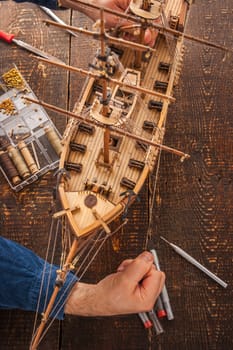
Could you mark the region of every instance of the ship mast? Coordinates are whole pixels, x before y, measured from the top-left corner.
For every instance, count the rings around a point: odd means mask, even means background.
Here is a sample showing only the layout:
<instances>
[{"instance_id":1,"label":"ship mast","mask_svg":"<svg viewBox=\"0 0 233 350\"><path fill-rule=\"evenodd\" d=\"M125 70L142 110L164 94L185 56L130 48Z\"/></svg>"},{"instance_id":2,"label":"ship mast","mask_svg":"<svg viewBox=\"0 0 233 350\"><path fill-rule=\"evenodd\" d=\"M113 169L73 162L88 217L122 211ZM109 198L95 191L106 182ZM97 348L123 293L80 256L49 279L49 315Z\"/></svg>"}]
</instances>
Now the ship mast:
<instances>
[{"instance_id":1,"label":"ship mast","mask_svg":"<svg viewBox=\"0 0 233 350\"><path fill-rule=\"evenodd\" d=\"M102 105L101 113L103 117L107 118L109 111L109 102L107 86L107 81L105 78L107 73L106 66L107 55L106 50L105 39L105 34L104 11L102 8L100 11L100 36L101 40L100 49L100 57L98 58L100 61L101 72L103 72L104 76L102 80L102 97L101 101ZM158 8L160 8L160 2L152 0L152 2L148 0L143 0L141 5L141 0L135 0L132 2L135 13L144 18L154 19L158 17L159 12ZM104 133L103 162L104 165L108 165L110 162L110 152L109 148L110 142L110 128L106 124ZM136 50L135 63L134 62L135 68L140 68L141 64L142 53L141 50ZM146 25L141 25L140 27L139 44L143 44L146 29ZM155 11L150 12L152 7L150 6L154 6L156 2ZM140 6L140 11L138 14L138 6Z\"/></svg>"},{"instance_id":2,"label":"ship mast","mask_svg":"<svg viewBox=\"0 0 233 350\"><path fill-rule=\"evenodd\" d=\"M48 304L44 313L43 312L43 317L39 326L32 341L30 346L30 350L37 350L42 335L51 312L54 305L59 292L61 289L68 273L71 270L72 262L74 258L77 253L78 247L78 241L79 240L75 239L72 244L70 251L66 259L66 261L64 265L61 270L57 272L57 278L52 295L51 296Z\"/></svg>"},{"instance_id":3,"label":"ship mast","mask_svg":"<svg viewBox=\"0 0 233 350\"><path fill-rule=\"evenodd\" d=\"M105 70L105 63L103 58L106 57L106 49L104 39L103 41L105 31L104 22L104 16L103 9L101 9L100 14L100 24L101 44L101 56L103 60L102 59L101 64L102 66L104 72ZM106 79L102 79L102 90L103 88L102 97L102 115L106 118L109 110L108 105L107 87L107 83ZM110 135L110 131L108 127L106 125L106 128L104 132L104 151L103 149L104 155L104 163L109 164L109 153Z\"/></svg>"},{"instance_id":4,"label":"ship mast","mask_svg":"<svg viewBox=\"0 0 233 350\"><path fill-rule=\"evenodd\" d=\"M161 11L161 4L159 1L155 0L132 0L129 7L131 11L134 15L139 16L143 21L144 19L144 23L141 23L139 30L140 30L138 40L139 44L143 44L145 36L146 29L148 26L148 21L154 21L158 18L160 17ZM135 57L135 61L134 65L136 69L141 67L142 56L142 52L140 51L136 51Z\"/></svg>"},{"instance_id":5,"label":"ship mast","mask_svg":"<svg viewBox=\"0 0 233 350\"><path fill-rule=\"evenodd\" d=\"M31 343L30 350L36 350L40 341L47 322L50 315L56 299L60 290L66 279L67 274L71 270L72 262L77 252L78 248L78 242L76 238L73 243L64 265L58 273L57 279L60 283L56 283L54 289L47 307L45 311L41 322L38 328L34 338ZM104 25L104 14L101 8L100 15L100 30L101 40L100 55L101 69L105 78L106 72L105 61L106 53L106 49L104 41L105 28ZM107 80L102 78L102 90L103 88L102 97L102 115L106 118L109 110L108 106L107 85ZM104 133L104 163L109 164L109 153L110 133L110 129L106 126Z\"/></svg>"}]
</instances>

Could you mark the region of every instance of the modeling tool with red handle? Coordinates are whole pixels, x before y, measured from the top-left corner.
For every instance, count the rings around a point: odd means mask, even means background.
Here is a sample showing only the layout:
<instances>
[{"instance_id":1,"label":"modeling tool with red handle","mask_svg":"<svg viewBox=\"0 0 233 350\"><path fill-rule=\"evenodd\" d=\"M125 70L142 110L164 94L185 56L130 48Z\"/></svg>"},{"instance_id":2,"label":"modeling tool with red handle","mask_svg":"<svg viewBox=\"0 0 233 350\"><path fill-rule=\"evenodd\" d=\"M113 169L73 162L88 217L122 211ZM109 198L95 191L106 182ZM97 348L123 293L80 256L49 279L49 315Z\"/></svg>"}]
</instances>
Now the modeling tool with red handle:
<instances>
[{"instance_id":1,"label":"modeling tool with red handle","mask_svg":"<svg viewBox=\"0 0 233 350\"><path fill-rule=\"evenodd\" d=\"M20 47L25 49L37 55L50 60L54 60L57 62L64 64L64 62L63 62L57 58L49 54L44 52L41 50L27 43L17 39L15 39L15 35L13 34L7 33L3 31L0 30L0 39L10 44L11 43L13 43Z\"/></svg>"}]
</instances>

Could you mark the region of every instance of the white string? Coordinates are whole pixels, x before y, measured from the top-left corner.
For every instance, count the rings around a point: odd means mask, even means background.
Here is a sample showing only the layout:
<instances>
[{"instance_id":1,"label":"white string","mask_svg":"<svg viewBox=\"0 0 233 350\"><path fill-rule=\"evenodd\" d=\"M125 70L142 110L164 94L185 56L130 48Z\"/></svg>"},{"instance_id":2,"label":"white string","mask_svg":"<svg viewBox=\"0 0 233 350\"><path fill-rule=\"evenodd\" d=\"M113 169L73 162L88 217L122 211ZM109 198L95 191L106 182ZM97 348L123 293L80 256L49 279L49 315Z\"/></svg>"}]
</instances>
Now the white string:
<instances>
[{"instance_id":1,"label":"white string","mask_svg":"<svg viewBox=\"0 0 233 350\"><path fill-rule=\"evenodd\" d=\"M69 284L68 284L57 302L57 305L53 308L53 312L59 304L63 296L69 289L73 282L74 282L75 278L80 270L83 266L91 252L94 248L96 243L97 244L98 242L98 237L93 246L90 250L88 254L83 261L79 267L79 268L71 279ZM63 308L66 301L65 299L62 304L61 304L59 308L56 312L54 316L47 325L47 326L44 330L43 334L42 334L38 343L39 346L39 344L47 333L51 326L54 321L61 310ZM101 249L103 245L109 236L110 235L106 235L104 239L102 240L100 245L91 259L80 276L79 278L79 282L80 281L97 255ZM100 237L102 234L102 230L99 235Z\"/></svg>"},{"instance_id":2,"label":"white string","mask_svg":"<svg viewBox=\"0 0 233 350\"><path fill-rule=\"evenodd\" d=\"M81 279L93 261L100 250L107 239L109 235L106 235L104 239L102 241L99 247L92 258L87 265L80 277L79 280ZM52 319L43 333L40 339L40 341L41 341L47 332L51 325L63 306L64 306L65 301L64 301L57 311L53 319ZM98 241L97 239L94 246L91 248L89 252L86 256L76 273L71 280L71 285L75 278L75 277L78 273L88 258ZM39 295L39 301L41 298L42 288L44 279L45 271L45 266L43 272L43 277ZM158 171L160 158L161 150L159 152L159 160L157 165L156 178L156 184L158 176ZM150 208L149 223L151 222L153 207ZM48 293L48 291L49 287L47 287L46 293L45 304L47 303ZM54 258L55 248L55 243L53 249L52 254L52 262ZM51 236L50 241L48 247L46 255L46 262L48 257L48 252L51 240ZM57 241L58 222L57 224L57 228L55 238L55 242ZM139 97L144 107L145 109L146 107L145 102ZM36 317L34 327L33 334L35 334L35 326L37 318L37 315ZM63 293L67 292L67 291L70 286L69 284L64 291ZM49 280L51 276L52 267L50 267ZM155 186L153 194L152 199L154 198L156 186ZM38 314L39 304L38 302L37 311L36 310L38 316ZM61 295L57 305L58 305L62 297L62 295ZM53 230L50 230L50 236L52 231ZM55 310L56 309L56 305L54 309ZM122 66L120 66L121 68L122 70ZM127 12L128 8L126 11Z\"/></svg>"},{"instance_id":3,"label":"white string","mask_svg":"<svg viewBox=\"0 0 233 350\"><path fill-rule=\"evenodd\" d=\"M73 283L79 272L85 263L88 257L91 253L95 247L96 244L100 242L101 243L96 251L83 271L80 275L78 279L80 281L101 249L107 239L113 235L122 227L127 223L126 219L116 230L111 233L107 235L102 239L101 237L104 231L100 231L96 239L94 240L93 238L92 243L93 241L95 242L92 246L85 258L80 265L76 272L70 280L69 284L67 284L67 285L57 302L56 306L53 308L53 312L55 311L58 306L61 300L64 295L69 289ZM67 297L60 306L53 317L48 324L40 338L39 343L37 344L39 344L46 334L59 313L64 306L65 303L67 299ZM85 250L88 246L88 244L86 245L84 246L80 256L84 254ZM90 243L90 241L87 241L87 243Z\"/></svg>"},{"instance_id":4,"label":"white string","mask_svg":"<svg viewBox=\"0 0 233 350\"><path fill-rule=\"evenodd\" d=\"M32 336L32 340L36 330L36 325L38 317L39 311L39 307L41 299L42 291L45 278L46 266L47 261L48 263L48 258L50 247L52 235L53 227L54 220L52 220L52 222L50 226L50 229L48 242L45 259L44 259L45 261L42 273L41 283L39 293L39 297L37 303L36 312L34 322Z\"/></svg>"},{"instance_id":5,"label":"white string","mask_svg":"<svg viewBox=\"0 0 233 350\"><path fill-rule=\"evenodd\" d=\"M58 232L59 226L59 221L57 221L56 229L55 233L55 237L52 251L50 267L49 270L48 279L50 282L52 271L52 265L54 261L55 249L57 241ZM45 297L44 303L44 307L43 307L44 309L47 304L48 295L49 291L49 282L47 285Z\"/></svg>"}]
</instances>

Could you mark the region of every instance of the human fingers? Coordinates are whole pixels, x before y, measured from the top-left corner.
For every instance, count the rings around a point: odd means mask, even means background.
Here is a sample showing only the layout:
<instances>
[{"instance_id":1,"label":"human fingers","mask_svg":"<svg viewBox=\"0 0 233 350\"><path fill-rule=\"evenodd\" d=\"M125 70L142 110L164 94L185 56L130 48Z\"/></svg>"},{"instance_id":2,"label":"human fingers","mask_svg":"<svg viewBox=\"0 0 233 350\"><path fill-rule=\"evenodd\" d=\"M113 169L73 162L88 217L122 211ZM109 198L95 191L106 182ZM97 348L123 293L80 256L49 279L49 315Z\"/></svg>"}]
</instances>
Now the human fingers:
<instances>
[{"instance_id":1,"label":"human fingers","mask_svg":"<svg viewBox=\"0 0 233 350\"><path fill-rule=\"evenodd\" d=\"M71 3L67 0L59 0L59 4L61 7L74 9L79 11L85 14L90 17L93 21L97 21L100 17L100 10L98 9L104 8L108 8L108 9L120 12L124 12L127 8L130 1L131 0L122 0L124 1L116 0L89 0L87 4L91 5L86 7L84 3L79 3L73 2ZM117 25L119 21L119 17L115 15L112 15L106 12L104 15L104 19L106 24L106 27L113 27Z\"/></svg>"},{"instance_id":2,"label":"human fingers","mask_svg":"<svg viewBox=\"0 0 233 350\"><path fill-rule=\"evenodd\" d=\"M124 260L119 266L118 265L117 272L121 272L134 260L132 259L128 259Z\"/></svg>"},{"instance_id":3,"label":"human fingers","mask_svg":"<svg viewBox=\"0 0 233 350\"><path fill-rule=\"evenodd\" d=\"M127 10L127 9L129 5L131 0L113 0L113 1L118 8L124 11Z\"/></svg>"},{"instance_id":4,"label":"human fingers","mask_svg":"<svg viewBox=\"0 0 233 350\"><path fill-rule=\"evenodd\" d=\"M100 8L104 8L123 13L127 11L130 1L131 0L96 0L94 5L98 5ZM105 23L106 27L112 27L125 25L129 23L127 20L121 18L116 15L112 14L110 14L106 12L104 16ZM97 20L99 17L99 13L100 12L96 11L91 13L89 15L93 20Z\"/></svg>"},{"instance_id":5,"label":"human fingers","mask_svg":"<svg viewBox=\"0 0 233 350\"><path fill-rule=\"evenodd\" d=\"M153 257L151 253L147 252L144 252L135 259L130 261L129 260L125 262L125 266L121 273L118 277L121 282L125 281L128 291L131 295L130 302L128 300L128 308L131 301L131 309L137 310L137 312L150 310L153 306L163 287L165 279L164 273L160 271L157 271L155 266L153 263Z\"/></svg>"},{"instance_id":6,"label":"human fingers","mask_svg":"<svg viewBox=\"0 0 233 350\"><path fill-rule=\"evenodd\" d=\"M129 263L124 264L124 269L123 274L124 272L124 277L134 283L137 284L141 281L150 270L153 264L153 258L152 254L146 251L142 253L136 258Z\"/></svg>"},{"instance_id":7,"label":"human fingers","mask_svg":"<svg viewBox=\"0 0 233 350\"><path fill-rule=\"evenodd\" d=\"M165 279L165 275L162 271L157 271L155 265L153 264L154 260L152 254L146 251L141 254L134 260L126 260L123 265L124 269L123 268L122 273L135 293L143 300L147 300L149 304L154 302L160 293L163 287Z\"/></svg>"},{"instance_id":8,"label":"human fingers","mask_svg":"<svg viewBox=\"0 0 233 350\"><path fill-rule=\"evenodd\" d=\"M138 291L134 291L139 294L142 300L148 301L147 309L143 311L145 311L150 309L154 304L156 299L157 299L161 292L164 285L165 279L165 274L161 271L151 270L151 273L146 276L137 287Z\"/></svg>"},{"instance_id":9,"label":"human fingers","mask_svg":"<svg viewBox=\"0 0 233 350\"><path fill-rule=\"evenodd\" d=\"M147 29L146 29L144 37L144 43L149 46L152 47L155 45L156 39L158 35L158 31L156 30L151 29L153 28L149 28Z\"/></svg>"}]
</instances>

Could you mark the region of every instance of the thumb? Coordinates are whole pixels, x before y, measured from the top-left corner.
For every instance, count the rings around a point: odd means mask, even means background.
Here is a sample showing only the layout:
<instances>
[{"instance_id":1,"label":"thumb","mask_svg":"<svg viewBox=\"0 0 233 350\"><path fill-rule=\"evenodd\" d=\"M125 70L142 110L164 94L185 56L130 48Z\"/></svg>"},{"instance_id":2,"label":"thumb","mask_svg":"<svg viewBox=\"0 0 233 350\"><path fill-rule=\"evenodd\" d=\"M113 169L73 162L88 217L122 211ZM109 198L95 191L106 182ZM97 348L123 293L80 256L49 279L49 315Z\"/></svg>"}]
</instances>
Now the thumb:
<instances>
[{"instance_id":1,"label":"thumb","mask_svg":"<svg viewBox=\"0 0 233 350\"><path fill-rule=\"evenodd\" d=\"M152 254L146 251L142 253L129 264L126 266L122 272L126 278L127 278L132 281L133 278L135 283L137 285L150 270L153 264L153 258Z\"/></svg>"}]
</instances>

